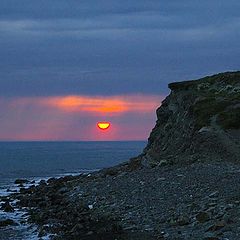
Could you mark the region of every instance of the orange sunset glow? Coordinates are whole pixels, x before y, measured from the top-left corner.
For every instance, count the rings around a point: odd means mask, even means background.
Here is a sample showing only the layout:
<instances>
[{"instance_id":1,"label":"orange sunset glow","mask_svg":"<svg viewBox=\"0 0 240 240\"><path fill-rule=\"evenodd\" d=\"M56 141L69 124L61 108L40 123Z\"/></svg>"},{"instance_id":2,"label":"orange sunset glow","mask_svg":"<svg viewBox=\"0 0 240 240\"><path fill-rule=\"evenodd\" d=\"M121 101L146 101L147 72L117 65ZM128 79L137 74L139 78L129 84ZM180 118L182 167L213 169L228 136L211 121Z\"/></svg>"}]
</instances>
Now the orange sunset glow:
<instances>
[{"instance_id":1,"label":"orange sunset glow","mask_svg":"<svg viewBox=\"0 0 240 240\"><path fill-rule=\"evenodd\" d=\"M135 112L139 111L144 112L150 112L154 110L159 104L159 97L153 96L130 95L126 96L112 96L106 97L100 96L96 97L76 95L77 96L68 96L52 97L36 99L40 105L42 104L57 108L64 111L75 112L83 111L90 112L106 113L121 114L121 113L134 111Z\"/></svg>"},{"instance_id":2,"label":"orange sunset glow","mask_svg":"<svg viewBox=\"0 0 240 240\"><path fill-rule=\"evenodd\" d=\"M107 96L109 97L101 96L92 96L78 95L60 96L38 97L24 97L15 99L7 102L13 107L25 107L33 105L38 106L42 106L50 108L54 108L66 112L88 112L104 114L109 114L108 113L117 115L129 112L153 112L159 104L161 97L153 95L142 95L133 95Z\"/></svg>"},{"instance_id":3,"label":"orange sunset glow","mask_svg":"<svg viewBox=\"0 0 240 240\"><path fill-rule=\"evenodd\" d=\"M86 96L65 96L61 97L52 97L44 100L45 103L51 106L56 107L65 111L79 111L98 112L112 112L119 113L124 112L128 110L127 104L120 99L116 98L93 97Z\"/></svg>"}]
</instances>

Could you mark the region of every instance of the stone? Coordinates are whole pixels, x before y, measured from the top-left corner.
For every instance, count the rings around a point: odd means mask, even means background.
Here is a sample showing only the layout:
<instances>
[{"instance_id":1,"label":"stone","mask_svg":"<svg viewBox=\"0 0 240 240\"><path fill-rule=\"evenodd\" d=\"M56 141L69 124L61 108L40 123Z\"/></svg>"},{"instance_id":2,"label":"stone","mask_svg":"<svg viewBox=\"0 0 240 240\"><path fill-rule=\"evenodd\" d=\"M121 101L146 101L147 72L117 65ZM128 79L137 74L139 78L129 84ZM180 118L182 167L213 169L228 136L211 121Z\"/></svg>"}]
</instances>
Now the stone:
<instances>
[{"instance_id":1,"label":"stone","mask_svg":"<svg viewBox=\"0 0 240 240\"><path fill-rule=\"evenodd\" d=\"M64 193L68 192L68 188L67 187L63 187L61 188L57 191L61 194L65 194Z\"/></svg>"},{"instance_id":2,"label":"stone","mask_svg":"<svg viewBox=\"0 0 240 240\"><path fill-rule=\"evenodd\" d=\"M196 216L196 220L201 223L202 223L206 222L210 220L210 217L208 213L206 212L199 212Z\"/></svg>"},{"instance_id":3,"label":"stone","mask_svg":"<svg viewBox=\"0 0 240 240\"><path fill-rule=\"evenodd\" d=\"M19 225L11 219L7 219L5 220L0 220L0 227L13 226Z\"/></svg>"},{"instance_id":4,"label":"stone","mask_svg":"<svg viewBox=\"0 0 240 240\"><path fill-rule=\"evenodd\" d=\"M224 214L222 218L226 223L230 224L234 222L234 218L228 213ZM239 220L237 219L236 219L237 221Z\"/></svg>"},{"instance_id":5,"label":"stone","mask_svg":"<svg viewBox=\"0 0 240 240\"><path fill-rule=\"evenodd\" d=\"M160 177L156 179L158 180L156 181L163 181L167 179L164 177Z\"/></svg>"},{"instance_id":6,"label":"stone","mask_svg":"<svg viewBox=\"0 0 240 240\"><path fill-rule=\"evenodd\" d=\"M206 230L208 231L217 231L225 227L226 223L224 221L220 221L216 223L211 226Z\"/></svg>"},{"instance_id":7,"label":"stone","mask_svg":"<svg viewBox=\"0 0 240 240\"><path fill-rule=\"evenodd\" d=\"M83 230L84 228L85 227L81 224L79 223L77 224L72 228L70 232L72 233L77 232L79 232Z\"/></svg>"},{"instance_id":8,"label":"stone","mask_svg":"<svg viewBox=\"0 0 240 240\"><path fill-rule=\"evenodd\" d=\"M25 179L16 179L14 183L17 184L24 184L29 183L29 180Z\"/></svg>"},{"instance_id":9,"label":"stone","mask_svg":"<svg viewBox=\"0 0 240 240\"><path fill-rule=\"evenodd\" d=\"M1 209L5 212L14 212L14 209L9 202L10 201L5 201L7 202L3 203Z\"/></svg>"},{"instance_id":10,"label":"stone","mask_svg":"<svg viewBox=\"0 0 240 240\"><path fill-rule=\"evenodd\" d=\"M177 224L181 226L188 225L190 222L189 217L185 216L180 216L177 220Z\"/></svg>"},{"instance_id":11,"label":"stone","mask_svg":"<svg viewBox=\"0 0 240 240\"><path fill-rule=\"evenodd\" d=\"M88 205L88 207L91 211L93 208L93 204L89 204L91 205Z\"/></svg>"},{"instance_id":12,"label":"stone","mask_svg":"<svg viewBox=\"0 0 240 240\"><path fill-rule=\"evenodd\" d=\"M159 162L159 166L166 166L168 163L168 161L166 160L162 160Z\"/></svg>"},{"instance_id":13,"label":"stone","mask_svg":"<svg viewBox=\"0 0 240 240\"><path fill-rule=\"evenodd\" d=\"M46 181L45 180L41 180L39 183L40 186L45 186L46 185Z\"/></svg>"},{"instance_id":14,"label":"stone","mask_svg":"<svg viewBox=\"0 0 240 240\"><path fill-rule=\"evenodd\" d=\"M215 191L210 194L209 195L210 198L214 198L214 197L218 196L219 192L217 191Z\"/></svg>"},{"instance_id":15,"label":"stone","mask_svg":"<svg viewBox=\"0 0 240 240\"><path fill-rule=\"evenodd\" d=\"M215 234L211 233L205 233L204 236L204 238L202 239L207 240L220 240Z\"/></svg>"}]
</instances>

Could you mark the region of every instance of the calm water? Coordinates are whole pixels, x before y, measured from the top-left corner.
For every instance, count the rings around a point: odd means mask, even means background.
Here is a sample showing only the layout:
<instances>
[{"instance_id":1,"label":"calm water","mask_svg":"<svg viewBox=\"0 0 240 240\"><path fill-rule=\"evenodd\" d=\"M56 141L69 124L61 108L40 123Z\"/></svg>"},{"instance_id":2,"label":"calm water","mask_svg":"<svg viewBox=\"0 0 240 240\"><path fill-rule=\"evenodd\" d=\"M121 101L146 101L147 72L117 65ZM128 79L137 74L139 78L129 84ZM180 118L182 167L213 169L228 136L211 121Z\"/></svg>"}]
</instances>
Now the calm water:
<instances>
[{"instance_id":1,"label":"calm water","mask_svg":"<svg viewBox=\"0 0 240 240\"><path fill-rule=\"evenodd\" d=\"M84 170L93 170L111 166L125 161L134 156L138 155L142 150L146 144L146 142L140 141L131 141L129 142L0 142L0 185L3 185L11 179L19 178L40 177L46 177L81 172Z\"/></svg>"},{"instance_id":2,"label":"calm water","mask_svg":"<svg viewBox=\"0 0 240 240\"><path fill-rule=\"evenodd\" d=\"M111 166L125 161L139 154L147 143L145 142L0 142L0 195L8 195L7 188L14 190L20 190L17 186L13 184L16 178L26 178L38 181L39 179L70 174L75 174ZM0 210L0 220L9 218L12 219L20 225L14 227L0 228L0 240L35 240L39 239L35 230L37 226L26 224L20 224L23 218L27 218L23 210L15 208L15 213L6 213ZM43 240L50 240L47 235Z\"/></svg>"}]
</instances>

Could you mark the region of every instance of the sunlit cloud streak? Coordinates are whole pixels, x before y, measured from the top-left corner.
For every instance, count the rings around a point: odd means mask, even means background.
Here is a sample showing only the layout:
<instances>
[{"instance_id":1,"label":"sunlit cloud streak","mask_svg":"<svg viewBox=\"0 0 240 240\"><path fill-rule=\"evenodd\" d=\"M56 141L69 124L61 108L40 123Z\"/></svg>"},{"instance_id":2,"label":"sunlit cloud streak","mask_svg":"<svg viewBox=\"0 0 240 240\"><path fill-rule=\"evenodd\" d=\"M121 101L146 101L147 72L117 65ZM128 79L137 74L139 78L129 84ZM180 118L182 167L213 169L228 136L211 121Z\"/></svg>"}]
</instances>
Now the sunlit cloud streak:
<instances>
[{"instance_id":1,"label":"sunlit cloud streak","mask_svg":"<svg viewBox=\"0 0 240 240\"><path fill-rule=\"evenodd\" d=\"M69 112L84 112L103 113L122 114L128 112L150 112L154 110L159 104L159 100L162 97L151 95L137 95L115 96L92 96L71 95L67 96L45 97L29 97L17 98L9 102L9 104L16 107L19 106L31 106L31 105L48 107L49 108L56 108L62 111Z\"/></svg>"}]
</instances>

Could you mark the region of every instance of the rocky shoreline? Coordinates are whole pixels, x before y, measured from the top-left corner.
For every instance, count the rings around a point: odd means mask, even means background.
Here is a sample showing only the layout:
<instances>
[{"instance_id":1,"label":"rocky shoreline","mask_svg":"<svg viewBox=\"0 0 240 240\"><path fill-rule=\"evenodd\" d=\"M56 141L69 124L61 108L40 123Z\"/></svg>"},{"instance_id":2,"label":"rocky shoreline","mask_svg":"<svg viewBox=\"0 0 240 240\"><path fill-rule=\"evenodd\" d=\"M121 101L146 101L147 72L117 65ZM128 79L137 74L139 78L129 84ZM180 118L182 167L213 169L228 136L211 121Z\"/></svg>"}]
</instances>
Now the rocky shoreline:
<instances>
[{"instance_id":1,"label":"rocky shoreline","mask_svg":"<svg viewBox=\"0 0 240 240\"><path fill-rule=\"evenodd\" d=\"M20 191L9 196L1 198L3 211L15 211L15 209L27 209L29 215L28 222L38 225L39 239L47 235L52 239L57 240L79 239L84 240L132 240L156 239L161 240L240 240L240 234L240 99L240 72L218 74L195 81L191 81L170 84L171 93L163 102L161 107L157 111L157 122L148 139L148 144L142 154L121 165L91 173L77 176L68 176L57 179L53 178L25 188L26 181L19 180L15 183L20 185ZM0 227L15 224L11 219L6 222L0 222Z\"/></svg>"},{"instance_id":2,"label":"rocky shoreline","mask_svg":"<svg viewBox=\"0 0 240 240\"><path fill-rule=\"evenodd\" d=\"M110 172L102 171L88 175L50 179L46 182L42 181L38 186L27 188L21 188L20 193L15 193L5 199L5 208L12 210L9 206L14 199L18 199L16 207L20 208L27 207L30 215L28 222L38 224L39 238L50 233L53 239L164 239L168 240L179 239L192 239L221 240L226 239L237 240L240 236L240 164L225 162L204 162L200 161L187 166L176 165L172 166L159 167L152 169L141 169L114 175Z\"/></svg>"}]
</instances>

